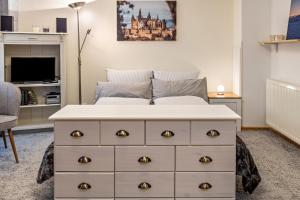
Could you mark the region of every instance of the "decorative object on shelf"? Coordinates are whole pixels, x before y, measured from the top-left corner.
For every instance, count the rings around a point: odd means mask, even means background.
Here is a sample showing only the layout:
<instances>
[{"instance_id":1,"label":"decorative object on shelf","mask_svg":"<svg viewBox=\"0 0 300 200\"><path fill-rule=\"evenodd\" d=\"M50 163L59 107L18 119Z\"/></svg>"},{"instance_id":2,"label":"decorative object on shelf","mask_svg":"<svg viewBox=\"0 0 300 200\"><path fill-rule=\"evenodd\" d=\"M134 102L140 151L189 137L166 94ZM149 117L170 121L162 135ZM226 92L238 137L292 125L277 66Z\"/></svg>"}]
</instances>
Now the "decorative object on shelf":
<instances>
[{"instance_id":1,"label":"decorative object on shelf","mask_svg":"<svg viewBox=\"0 0 300 200\"><path fill-rule=\"evenodd\" d=\"M33 25L35 26L32 26L32 32L37 33L41 32L41 27L37 26Z\"/></svg>"},{"instance_id":2,"label":"decorative object on shelf","mask_svg":"<svg viewBox=\"0 0 300 200\"><path fill-rule=\"evenodd\" d=\"M43 27L43 32L46 33L50 32L50 28L48 27Z\"/></svg>"},{"instance_id":3,"label":"decorative object on shelf","mask_svg":"<svg viewBox=\"0 0 300 200\"><path fill-rule=\"evenodd\" d=\"M222 85L218 85L217 87L217 91L218 93L216 94L220 95L224 95L225 87Z\"/></svg>"},{"instance_id":4,"label":"decorative object on shelf","mask_svg":"<svg viewBox=\"0 0 300 200\"><path fill-rule=\"evenodd\" d=\"M286 40L286 35L280 34L282 35L270 35L270 41L274 42L277 41L282 41Z\"/></svg>"},{"instance_id":5,"label":"decorative object on shelf","mask_svg":"<svg viewBox=\"0 0 300 200\"><path fill-rule=\"evenodd\" d=\"M12 16L1 16L1 31L6 31L13 32L14 30L14 17Z\"/></svg>"},{"instance_id":6,"label":"decorative object on shelf","mask_svg":"<svg viewBox=\"0 0 300 200\"><path fill-rule=\"evenodd\" d=\"M289 19L289 23L288 27L287 38L288 40L293 39L300 39L300 0L292 0L291 5L291 7Z\"/></svg>"},{"instance_id":7,"label":"decorative object on shelf","mask_svg":"<svg viewBox=\"0 0 300 200\"><path fill-rule=\"evenodd\" d=\"M83 49L85 43L88 35L91 33L91 28L87 30L83 41L81 45L80 36L80 24L79 11L85 4L85 2L76 2L68 5L71 8L76 10L77 16L77 26L78 44L78 64L79 78L78 82L79 86L79 104L82 104L82 94L81 77L81 65L82 67L81 53Z\"/></svg>"},{"instance_id":8,"label":"decorative object on shelf","mask_svg":"<svg viewBox=\"0 0 300 200\"><path fill-rule=\"evenodd\" d=\"M59 33L67 33L67 18L56 18L56 32Z\"/></svg>"},{"instance_id":9,"label":"decorative object on shelf","mask_svg":"<svg viewBox=\"0 0 300 200\"><path fill-rule=\"evenodd\" d=\"M117 40L120 41L176 41L176 13L177 1L117 1Z\"/></svg>"}]
</instances>

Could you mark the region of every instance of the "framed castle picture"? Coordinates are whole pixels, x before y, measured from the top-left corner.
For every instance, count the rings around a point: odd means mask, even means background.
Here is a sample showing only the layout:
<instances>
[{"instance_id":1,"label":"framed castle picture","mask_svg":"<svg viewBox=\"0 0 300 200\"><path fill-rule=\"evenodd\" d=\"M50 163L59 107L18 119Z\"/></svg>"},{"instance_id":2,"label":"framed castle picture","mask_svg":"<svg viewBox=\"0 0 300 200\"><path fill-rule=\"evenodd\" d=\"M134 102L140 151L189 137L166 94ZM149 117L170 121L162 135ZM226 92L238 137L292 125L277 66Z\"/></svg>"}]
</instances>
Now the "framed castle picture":
<instances>
[{"instance_id":1,"label":"framed castle picture","mask_svg":"<svg viewBox=\"0 0 300 200\"><path fill-rule=\"evenodd\" d=\"M300 39L300 0L292 0L291 3L291 8L290 12L289 21L287 37L288 40L293 39Z\"/></svg>"},{"instance_id":2,"label":"framed castle picture","mask_svg":"<svg viewBox=\"0 0 300 200\"><path fill-rule=\"evenodd\" d=\"M176 1L117 1L117 40L120 41L176 41Z\"/></svg>"}]
</instances>

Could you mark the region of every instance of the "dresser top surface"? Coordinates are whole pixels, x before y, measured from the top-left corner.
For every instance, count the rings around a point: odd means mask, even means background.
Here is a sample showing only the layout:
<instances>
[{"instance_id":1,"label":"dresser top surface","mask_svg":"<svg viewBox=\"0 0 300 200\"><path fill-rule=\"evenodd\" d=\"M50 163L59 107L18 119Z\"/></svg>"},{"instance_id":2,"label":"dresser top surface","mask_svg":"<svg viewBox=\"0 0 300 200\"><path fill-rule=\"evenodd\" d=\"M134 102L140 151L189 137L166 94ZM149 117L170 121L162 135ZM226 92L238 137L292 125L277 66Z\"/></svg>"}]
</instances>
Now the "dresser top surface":
<instances>
[{"instance_id":1,"label":"dresser top surface","mask_svg":"<svg viewBox=\"0 0 300 200\"><path fill-rule=\"evenodd\" d=\"M223 105L68 105L63 108L48 118L51 120L236 120L241 118L235 113L227 107Z\"/></svg>"}]
</instances>

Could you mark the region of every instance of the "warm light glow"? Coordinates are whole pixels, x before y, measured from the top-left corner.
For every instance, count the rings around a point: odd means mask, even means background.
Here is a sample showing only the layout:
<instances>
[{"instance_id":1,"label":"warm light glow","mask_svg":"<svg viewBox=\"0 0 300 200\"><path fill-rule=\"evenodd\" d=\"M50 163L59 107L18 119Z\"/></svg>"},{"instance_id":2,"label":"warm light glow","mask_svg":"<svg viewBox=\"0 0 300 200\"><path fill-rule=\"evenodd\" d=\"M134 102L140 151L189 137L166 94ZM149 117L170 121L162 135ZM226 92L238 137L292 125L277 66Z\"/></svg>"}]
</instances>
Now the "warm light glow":
<instances>
[{"instance_id":1,"label":"warm light glow","mask_svg":"<svg viewBox=\"0 0 300 200\"><path fill-rule=\"evenodd\" d=\"M217 88L218 95L224 95L225 87L222 85L218 85Z\"/></svg>"}]
</instances>

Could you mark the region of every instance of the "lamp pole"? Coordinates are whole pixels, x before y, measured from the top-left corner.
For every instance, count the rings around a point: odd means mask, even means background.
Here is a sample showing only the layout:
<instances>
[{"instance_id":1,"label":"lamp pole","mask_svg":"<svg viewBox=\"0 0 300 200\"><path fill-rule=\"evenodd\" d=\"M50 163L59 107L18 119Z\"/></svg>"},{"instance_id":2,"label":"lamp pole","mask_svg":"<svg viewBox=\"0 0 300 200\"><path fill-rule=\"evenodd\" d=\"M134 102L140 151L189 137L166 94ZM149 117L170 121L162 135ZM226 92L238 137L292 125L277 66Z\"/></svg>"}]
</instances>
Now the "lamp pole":
<instances>
[{"instance_id":1,"label":"lamp pole","mask_svg":"<svg viewBox=\"0 0 300 200\"><path fill-rule=\"evenodd\" d=\"M81 78L82 80L81 73L81 68L82 64L81 59L81 50L80 43L81 45L80 38L80 24L79 13L79 9L76 9L77 17L77 25L78 41L78 72L79 72L78 76L78 80L79 84L78 82L79 92L79 103L81 106L82 102L82 89Z\"/></svg>"},{"instance_id":2,"label":"lamp pole","mask_svg":"<svg viewBox=\"0 0 300 200\"><path fill-rule=\"evenodd\" d=\"M79 12L80 8L82 8L85 4L85 2L76 2L68 5L71 8L76 10L77 18L77 27L78 51L78 84L79 104L82 104L82 77L81 73L82 63L81 56L81 52L85 43L88 34L89 35L91 31L91 29L88 29L85 36L83 43L81 45L80 34L80 21Z\"/></svg>"}]
</instances>

